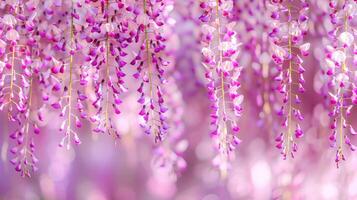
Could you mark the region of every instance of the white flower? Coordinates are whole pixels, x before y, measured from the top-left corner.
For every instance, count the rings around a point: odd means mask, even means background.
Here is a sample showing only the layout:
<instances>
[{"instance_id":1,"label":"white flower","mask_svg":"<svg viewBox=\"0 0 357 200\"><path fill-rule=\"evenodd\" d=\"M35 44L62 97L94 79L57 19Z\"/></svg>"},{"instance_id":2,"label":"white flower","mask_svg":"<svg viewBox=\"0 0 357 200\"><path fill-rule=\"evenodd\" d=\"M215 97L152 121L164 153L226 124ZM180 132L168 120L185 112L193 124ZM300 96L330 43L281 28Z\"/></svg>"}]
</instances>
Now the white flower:
<instances>
[{"instance_id":1,"label":"white flower","mask_svg":"<svg viewBox=\"0 0 357 200\"><path fill-rule=\"evenodd\" d=\"M235 80L239 78L241 74L242 67L240 67L236 68L233 72L232 77L232 79L236 79Z\"/></svg>"},{"instance_id":2,"label":"white flower","mask_svg":"<svg viewBox=\"0 0 357 200\"><path fill-rule=\"evenodd\" d=\"M101 30L104 32L109 33L113 32L115 28L113 24L111 23L106 23L102 25Z\"/></svg>"},{"instance_id":3,"label":"white flower","mask_svg":"<svg viewBox=\"0 0 357 200\"><path fill-rule=\"evenodd\" d=\"M229 93L234 94L236 94L238 90L240 87L236 85L232 86L229 88Z\"/></svg>"},{"instance_id":4,"label":"white flower","mask_svg":"<svg viewBox=\"0 0 357 200\"><path fill-rule=\"evenodd\" d=\"M342 32L344 33L341 33L338 39L339 39L339 41L348 46L352 45L353 41L354 41L354 37L351 33L347 32Z\"/></svg>"},{"instance_id":5,"label":"white flower","mask_svg":"<svg viewBox=\"0 0 357 200\"><path fill-rule=\"evenodd\" d=\"M227 1L223 1L223 3L221 5L222 10L227 11L229 11L233 9L233 1L231 0L225 0Z\"/></svg>"},{"instance_id":6,"label":"white flower","mask_svg":"<svg viewBox=\"0 0 357 200\"><path fill-rule=\"evenodd\" d=\"M221 66L221 70L227 72L231 71L233 68L232 63L230 61L226 61L222 63Z\"/></svg>"},{"instance_id":7,"label":"white flower","mask_svg":"<svg viewBox=\"0 0 357 200\"><path fill-rule=\"evenodd\" d=\"M11 26L16 25L17 21L15 17L12 15L7 14L5 15L4 16L2 20L3 23L9 26Z\"/></svg>"},{"instance_id":8,"label":"white flower","mask_svg":"<svg viewBox=\"0 0 357 200\"><path fill-rule=\"evenodd\" d=\"M224 26L226 27L226 28L230 30L234 30L235 27L237 23L233 21L234 22L231 22Z\"/></svg>"},{"instance_id":9,"label":"white flower","mask_svg":"<svg viewBox=\"0 0 357 200\"><path fill-rule=\"evenodd\" d=\"M340 63L345 61L346 59L346 55L343 51L339 50L338 50L332 53L332 59L335 61Z\"/></svg>"},{"instance_id":10,"label":"white flower","mask_svg":"<svg viewBox=\"0 0 357 200\"><path fill-rule=\"evenodd\" d=\"M357 8L356 3L350 3L346 5L345 8L346 11L348 15L353 17L354 16L357 14Z\"/></svg>"},{"instance_id":11,"label":"white flower","mask_svg":"<svg viewBox=\"0 0 357 200\"><path fill-rule=\"evenodd\" d=\"M327 59L325 60L328 67L329 68L330 68L334 69L335 67L335 63L329 59Z\"/></svg>"},{"instance_id":12,"label":"white flower","mask_svg":"<svg viewBox=\"0 0 357 200\"><path fill-rule=\"evenodd\" d=\"M217 3L217 1L215 0L211 0L208 2L208 6L212 8L215 7L216 7Z\"/></svg>"},{"instance_id":13,"label":"white flower","mask_svg":"<svg viewBox=\"0 0 357 200\"><path fill-rule=\"evenodd\" d=\"M204 48L202 48L202 52L203 56L208 57L206 58L210 58L214 56L214 53L211 51L212 50L206 47Z\"/></svg>"},{"instance_id":14,"label":"white flower","mask_svg":"<svg viewBox=\"0 0 357 200\"><path fill-rule=\"evenodd\" d=\"M334 102L334 105L338 100L338 99L336 95L330 92L328 94L330 95L331 101L332 102Z\"/></svg>"},{"instance_id":15,"label":"white flower","mask_svg":"<svg viewBox=\"0 0 357 200\"><path fill-rule=\"evenodd\" d=\"M0 49L5 49L6 47L6 42L0 39Z\"/></svg>"},{"instance_id":16,"label":"white flower","mask_svg":"<svg viewBox=\"0 0 357 200\"><path fill-rule=\"evenodd\" d=\"M310 46L310 43L306 43L304 44L299 47L300 51L307 52L310 48L311 44Z\"/></svg>"},{"instance_id":17,"label":"white flower","mask_svg":"<svg viewBox=\"0 0 357 200\"><path fill-rule=\"evenodd\" d=\"M277 45L273 45L273 51L277 57L278 56L281 60L282 59L286 56L287 53L285 49Z\"/></svg>"},{"instance_id":18,"label":"white flower","mask_svg":"<svg viewBox=\"0 0 357 200\"><path fill-rule=\"evenodd\" d=\"M6 38L11 41L15 41L19 39L19 33L14 29L9 30L6 34Z\"/></svg>"},{"instance_id":19,"label":"white flower","mask_svg":"<svg viewBox=\"0 0 357 200\"><path fill-rule=\"evenodd\" d=\"M236 99L235 97L233 104L236 106L237 106L241 105L244 99L244 96L243 95L239 95Z\"/></svg>"},{"instance_id":20,"label":"white flower","mask_svg":"<svg viewBox=\"0 0 357 200\"><path fill-rule=\"evenodd\" d=\"M329 45L325 45L327 46L325 47L328 52L331 52L335 50L333 46Z\"/></svg>"},{"instance_id":21,"label":"white flower","mask_svg":"<svg viewBox=\"0 0 357 200\"><path fill-rule=\"evenodd\" d=\"M297 22L293 21L291 24L291 26L289 30L290 30L289 33L290 34L293 36L300 36L302 34L301 31L300 27L298 26Z\"/></svg>"},{"instance_id":22,"label":"white flower","mask_svg":"<svg viewBox=\"0 0 357 200\"><path fill-rule=\"evenodd\" d=\"M342 82L346 84L349 80L349 78L345 73L341 73L337 75L336 79L338 82Z\"/></svg>"},{"instance_id":23,"label":"white flower","mask_svg":"<svg viewBox=\"0 0 357 200\"><path fill-rule=\"evenodd\" d=\"M212 26L205 24L202 26L202 32L205 34L212 34L216 29Z\"/></svg>"},{"instance_id":24,"label":"white flower","mask_svg":"<svg viewBox=\"0 0 357 200\"><path fill-rule=\"evenodd\" d=\"M1 70L5 67L6 63L1 61L0 62L0 70Z\"/></svg>"},{"instance_id":25,"label":"white flower","mask_svg":"<svg viewBox=\"0 0 357 200\"><path fill-rule=\"evenodd\" d=\"M221 42L219 46L219 50L223 51L227 51L228 50L232 48L230 47L233 47L231 42Z\"/></svg>"},{"instance_id":26,"label":"white flower","mask_svg":"<svg viewBox=\"0 0 357 200\"><path fill-rule=\"evenodd\" d=\"M140 15L137 17L137 21L139 24L148 25L150 22L150 20L148 16L146 15Z\"/></svg>"}]
</instances>

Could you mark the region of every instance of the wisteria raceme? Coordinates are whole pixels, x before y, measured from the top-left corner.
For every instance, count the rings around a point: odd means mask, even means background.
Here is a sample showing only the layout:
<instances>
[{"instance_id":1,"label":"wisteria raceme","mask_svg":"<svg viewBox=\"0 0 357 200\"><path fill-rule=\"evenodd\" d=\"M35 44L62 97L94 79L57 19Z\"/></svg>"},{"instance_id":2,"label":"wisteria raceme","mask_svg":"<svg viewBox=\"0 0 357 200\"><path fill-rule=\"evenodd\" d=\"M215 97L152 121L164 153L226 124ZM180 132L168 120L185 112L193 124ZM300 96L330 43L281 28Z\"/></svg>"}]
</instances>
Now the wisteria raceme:
<instances>
[{"instance_id":1,"label":"wisteria raceme","mask_svg":"<svg viewBox=\"0 0 357 200\"><path fill-rule=\"evenodd\" d=\"M238 93L240 86L239 78L242 68L236 60L238 55L238 48L240 45L237 40L237 36L234 30L236 23L231 21L230 11L233 7L233 1L220 1L201 1L200 6L204 13L200 16L200 20L204 23L202 27L201 39L202 43L203 64L206 69L206 77L208 81L207 86L209 96L211 103L211 124L213 128L212 136L218 145L219 155L215 158L214 162L220 169L223 177L225 176L229 164L228 160L234 155L231 153L240 142L240 140L237 135L239 129L236 118L241 116L242 108L242 104L244 96Z\"/></svg>"},{"instance_id":2,"label":"wisteria raceme","mask_svg":"<svg viewBox=\"0 0 357 200\"><path fill-rule=\"evenodd\" d=\"M0 162L0 199L111 199L305 199L357 199L357 174L354 169L357 159L351 152L356 151L357 133L356 119L357 89L357 29L357 0L349 0L144 0L1 0L0 6L0 160L16 169L8 171ZM34 178L30 181L10 177L11 173ZM318 194L309 194L313 185ZM79 144L84 144L71 149L72 144ZM297 140L304 136L307 132L305 141ZM334 177L337 172L342 182ZM315 178L322 178L316 185ZM283 156L280 160L277 148ZM333 150L327 151L329 143ZM286 163L289 157L296 158ZM64 194L63 190L74 194Z\"/></svg>"},{"instance_id":3,"label":"wisteria raceme","mask_svg":"<svg viewBox=\"0 0 357 200\"><path fill-rule=\"evenodd\" d=\"M165 43L166 39L161 34L160 30L164 25L165 15L164 17L163 12L166 8L168 6L166 1L155 1L143 0L142 3L137 2L136 6L143 9L134 13L136 16L137 29L138 29L135 37L136 41L140 43L140 48L134 58L130 63L132 65L137 66L137 72L132 76L136 79L141 80L140 85L137 90L140 95L138 102L141 106L141 109L139 113L143 121L142 126L145 130L145 133L153 135L155 142L159 142L163 140L167 131L168 127L164 113L168 110L164 105L164 95L162 91L161 85L165 83L164 68L169 64L162 55L166 47Z\"/></svg>"},{"instance_id":4,"label":"wisteria raceme","mask_svg":"<svg viewBox=\"0 0 357 200\"><path fill-rule=\"evenodd\" d=\"M25 46L21 43L20 38L19 28L23 22L20 17L19 5L14 5L14 7L7 6L7 14L4 15L1 22L2 33L1 48L1 55L3 59L0 64L1 78L1 91L0 109L2 110L7 109L8 120L20 122L19 116L26 106L25 99L26 92L25 92L23 87L28 85L22 85L27 83L27 79L24 73L24 69L22 68L20 64L25 62L25 58L27 47L25 43Z\"/></svg>"},{"instance_id":5,"label":"wisteria raceme","mask_svg":"<svg viewBox=\"0 0 357 200\"><path fill-rule=\"evenodd\" d=\"M88 24L88 29L86 35L86 40L88 43L88 54L86 58L88 62L88 66L84 65L82 70L89 71L85 76L81 77L83 86L91 79L95 89L95 97L92 104L96 110L95 114L89 118L95 125L94 132L100 133L107 132L115 139L119 138L119 134L113 122L113 112L117 115L121 114L119 107L122 102L121 98L121 94L127 90L124 84L124 77L127 75L123 72L126 62L122 59L128 55L125 49L133 42L128 27L127 16L129 11L122 3L116 4L107 0L103 1L90 3L89 5L98 9L87 12L86 21ZM115 60L113 65L113 60Z\"/></svg>"},{"instance_id":6,"label":"wisteria raceme","mask_svg":"<svg viewBox=\"0 0 357 200\"><path fill-rule=\"evenodd\" d=\"M0 93L0 104L1 110L7 109L8 120L15 123L15 129L11 130L10 138L14 140L15 146L9 151L15 156L11 159L11 163L15 166L15 170L19 172L24 177L30 177L31 172L36 170L36 165L37 159L34 154L34 147L33 134L38 134L40 130L35 122L30 115L32 110L32 96L33 80L36 75L33 72L33 56L36 57L36 50L32 36L33 30L31 23L34 18L28 10L21 5L16 3L12 5L5 4L5 14L1 20L2 39L1 40L1 57L2 57L0 73L1 80Z\"/></svg>"},{"instance_id":7,"label":"wisteria raceme","mask_svg":"<svg viewBox=\"0 0 357 200\"><path fill-rule=\"evenodd\" d=\"M285 132L278 134L275 140L277 143L276 147L281 150L284 160L289 156L293 157L298 148L295 139L301 138L304 134L300 125L297 121L303 120L303 117L298 107L297 107L301 102L299 94L304 93L305 90L303 86L305 82L303 74L306 71L302 65L303 61L301 56L307 56L310 47L310 43L303 43L304 36L307 30L307 24L308 18L305 14L309 7L308 3L304 0L300 1L295 1L299 4L293 4L293 1L287 0L288 1L273 2L269 5L269 9L271 12L271 18L274 26L269 35L271 39L272 58L276 65L277 65L278 73L274 80L279 83L276 89L283 97L283 104L277 114L283 117L282 128L287 129Z\"/></svg>"},{"instance_id":8,"label":"wisteria raceme","mask_svg":"<svg viewBox=\"0 0 357 200\"><path fill-rule=\"evenodd\" d=\"M60 126L59 130L65 134L60 143L59 146L65 146L68 150L73 142L80 145L81 141L77 133L73 127L82 128L82 119L88 118L84 108L84 100L86 100L86 96L81 91L80 87L75 87L80 84L80 80L77 76L78 66L74 58L81 55L81 49L83 49L82 38L79 38L82 27L77 23L81 22L81 14L85 8L80 2L67 1L62 4L54 4L49 9L53 9L50 16L54 22L53 27L54 31L58 31L58 35L54 35L52 39L53 43L52 49L57 55L52 57L53 65L51 69L52 74L54 75L50 77L57 81L52 90L57 98L52 100L51 105L53 109L60 110L60 116L63 120ZM64 20L58 20L59 17L64 17ZM57 13L52 14L55 9ZM81 73L86 73L82 69Z\"/></svg>"},{"instance_id":9,"label":"wisteria raceme","mask_svg":"<svg viewBox=\"0 0 357 200\"><path fill-rule=\"evenodd\" d=\"M25 88L27 96L25 98L25 105L24 109L21 113L20 119L23 121L17 129L11 134L10 133L10 138L14 140L16 144L10 151L12 153L16 156L9 161L15 166L15 170L21 173L21 176L25 176L30 177L32 172L37 170L36 164L38 160L34 154L35 149L35 145L33 136L40 133L40 129L38 126L36 121L33 116L33 95L34 79L35 75L31 74L29 78L29 85Z\"/></svg>"},{"instance_id":10,"label":"wisteria raceme","mask_svg":"<svg viewBox=\"0 0 357 200\"><path fill-rule=\"evenodd\" d=\"M356 146L352 144L350 137L357 134L353 126L353 122L348 119L351 113L353 106L357 104L357 89L355 81L356 77L354 70L356 66L356 43L354 38L356 37L356 29L354 29L354 19L357 14L357 5L355 1L347 1L340 2L338 1L330 1L329 5L331 10L330 16L333 29L329 33L331 44L326 47L326 70L325 74L328 78L329 98L329 104L331 105L332 109L329 115L332 120L330 127L332 131L331 135L328 137L331 143L331 147L336 148L336 153L335 162L339 168L339 162L346 159L344 152L345 146L352 151L356 151Z\"/></svg>"}]
</instances>

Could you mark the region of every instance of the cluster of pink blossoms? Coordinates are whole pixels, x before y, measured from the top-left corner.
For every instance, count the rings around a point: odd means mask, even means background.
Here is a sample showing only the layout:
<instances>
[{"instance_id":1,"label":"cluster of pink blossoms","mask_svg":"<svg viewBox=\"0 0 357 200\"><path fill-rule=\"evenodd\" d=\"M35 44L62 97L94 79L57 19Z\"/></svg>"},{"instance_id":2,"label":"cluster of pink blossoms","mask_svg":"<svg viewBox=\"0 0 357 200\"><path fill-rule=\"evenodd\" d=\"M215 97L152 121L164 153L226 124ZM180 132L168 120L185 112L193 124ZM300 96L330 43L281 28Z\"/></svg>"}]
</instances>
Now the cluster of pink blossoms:
<instances>
[{"instance_id":1,"label":"cluster of pink blossoms","mask_svg":"<svg viewBox=\"0 0 357 200\"><path fill-rule=\"evenodd\" d=\"M0 3L1 16L0 26L0 110L6 112L12 146L10 151L13 155L10 161L22 176L30 176L32 170L36 170L36 163L34 135L40 134L41 130L46 124L46 113L56 113L60 120L57 129L63 134L58 146L70 149L72 144L81 144L80 128L87 126L95 134L107 134L117 142L121 135L118 120L122 112L125 97L130 91L136 95L136 104L139 108L134 111L139 120L139 125L145 133L152 136L156 145L152 163L159 166L167 166L170 172L183 169L187 166L182 155L189 145L183 137L183 97L172 68L175 64L170 54L171 42L168 35L175 20L169 17L175 5L175 1L169 0L64 0L60 1L16 0L5 0ZM275 142L284 159L294 156L298 149L297 140L304 135L302 126L301 96L305 91L303 57L309 55L310 43L305 42L309 27L309 3L305 0L273 0L269 1L249 0L200 0L190 1L187 5L200 7L200 16L195 19L190 19L193 12L188 8L188 20L199 20L200 32L201 56L210 106L211 137L218 152L213 162L225 176L235 155L234 149L242 142L237 135L240 130L239 119L242 115L244 98L253 97L260 110L260 117L269 118L266 128L272 126L271 133L276 131L271 115L275 110L282 119ZM330 0L328 5L331 30L328 30L329 44L325 48L323 73L328 81L325 85L328 91L332 133L329 137L332 147L336 148L336 164L345 159L344 149L356 150L349 136L357 134L350 115L357 103L356 70L357 60L356 27L357 3L353 0ZM248 95L244 96L240 83L247 79L249 68L259 80L246 86ZM257 86L254 91L249 88ZM195 78L196 74L189 77Z\"/></svg>"},{"instance_id":2,"label":"cluster of pink blossoms","mask_svg":"<svg viewBox=\"0 0 357 200\"><path fill-rule=\"evenodd\" d=\"M14 156L10 161L15 166L15 170L19 172L22 176L30 176L31 171L36 170L36 164L38 160L34 153L35 148L33 136L40 133L38 124L42 120L40 111L36 115L31 111L36 110L37 104L34 99L34 84L35 80L40 79L41 61L39 58L42 54L41 50L37 41L38 37L35 30L34 23L36 17L33 13L34 8L27 9L17 2L11 5L5 4L2 5L5 13L2 18L0 23L1 35L0 44L0 54L1 58L0 65L0 110L6 110L9 124L14 125L15 129L11 130L10 137L15 143L10 151Z\"/></svg>"},{"instance_id":3,"label":"cluster of pink blossoms","mask_svg":"<svg viewBox=\"0 0 357 200\"><path fill-rule=\"evenodd\" d=\"M130 34L128 21L131 13L125 10L124 3L114 4L109 1L102 1L100 2L92 2L88 5L97 9L93 9L86 13L85 20L88 24L85 41L86 40L87 53L86 58L87 63L80 68L85 72L80 78L83 85L89 83L94 89L94 96L92 93L90 100L95 110L92 116L90 116L90 121L95 124L93 131L97 133L107 133L115 139L119 138L119 133L115 127L112 112L117 115L121 114L120 107L122 103L121 96L127 89L124 84L124 78L126 75L123 70L127 63L123 60L128 56L127 47L134 42Z\"/></svg>"},{"instance_id":4,"label":"cluster of pink blossoms","mask_svg":"<svg viewBox=\"0 0 357 200\"><path fill-rule=\"evenodd\" d=\"M166 9L167 3L166 1L150 1L144 0L142 5L140 4L142 11L136 14L137 16L136 20L138 27L138 39L140 43L140 49L135 57L130 64L136 66L137 66L137 72L133 76L137 79L143 80L137 90L140 95L138 102L141 106L139 114L142 118L142 126L147 134L152 134L156 143L163 140L168 129L165 114L167 108L164 104L164 98L161 86L166 82L164 75L164 68L169 65L169 62L165 60L163 53L166 47L166 38L162 36L160 30L165 25L164 21L165 17L162 11Z\"/></svg>"},{"instance_id":5,"label":"cluster of pink blossoms","mask_svg":"<svg viewBox=\"0 0 357 200\"><path fill-rule=\"evenodd\" d=\"M302 66L303 60L300 56L307 56L310 47L310 43L303 43L304 35L306 34L308 26L308 18L306 14L308 10L309 6L307 2L303 0L294 3L291 1L273 1L268 7L271 13L273 28L269 34L271 40L272 58L277 67L277 75L274 80L278 83L276 89L282 96L282 100L283 104L278 112L278 115L283 117L282 127L286 129L286 132L280 133L275 140L277 143L276 147L281 150L284 160L289 156L294 157L294 153L297 151L297 144L294 140L303 137L303 130L297 122L303 120L303 117L298 107L297 107L301 102L299 95L305 91L303 85L305 82L303 75L305 71L304 67Z\"/></svg>"},{"instance_id":6,"label":"cluster of pink blossoms","mask_svg":"<svg viewBox=\"0 0 357 200\"><path fill-rule=\"evenodd\" d=\"M22 176L30 176L31 171L35 170L37 159L34 154L34 144L32 133L39 134L40 127L44 125L45 113L58 111L61 122L58 128L64 135L58 146L70 148L71 143L80 144L79 128L89 123L94 133L107 133L115 139L120 138L115 116L121 113L120 108L123 95L128 89L125 83L126 73L132 73L133 78L138 80L140 97L138 101L142 108L139 113L146 133L154 135L155 141L160 142L164 139L169 127L165 113L168 109L164 104L165 93L162 88L162 84L166 82L164 70L169 64L166 51L166 39L162 32L162 28L167 26L166 20L169 13L172 9L172 1L116 1L102 0L98 1L80 0L70 0L66 1L29 1L12 3L7 1L0 3L3 14L1 21L1 33L0 48L2 60L0 64L0 108L7 112L10 121L19 125L10 136L16 143L11 151L15 156L11 161ZM40 101L32 99L36 95L41 96ZM129 64L137 67L136 72L133 67L129 68Z\"/></svg>"},{"instance_id":7,"label":"cluster of pink blossoms","mask_svg":"<svg viewBox=\"0 0 357 200\"><path fill-rule=\"evenodd\" d=\"M332 124L330 126L332 133L329 137L332 147L337 149L335 161L338 168L339 164L339 161L346 159L344 153L344 144L352 151L356 151L356 146L352 144L349 134L356 135L357 133L354 129L350 120L348 120L348 116L350 116L353 106L357 104L357 88L354 81L356 77L354 70L357 63L357 48L355 40L357 30L354 27L353 20L357 14L357 6L355 2L349 0L343 2L335 1L329 1L330 13L330 21L332 25L332 30L329 30L328 37L329 35L331 43L325 49L326 55L325 64L326 62L325 73L328 79L327 85L329 90L329 105L333 108L329 114L332 120Z\"/></svg>"},{"instance_id":8,"label":"cluster of pink blossoms","mask_svg":"<svg viewBox=\"0 0 357 200\"><path fill-rule=\"evenodd\" d=\"M238 93L240 86L239 78L241 73L242 68L237 61L239 45L237 35L234 29L236 24L232 19L233 17L231 11L233 8L233 1L229 0L219 1L212 1L201 1L200 6L203 12L200 18L203 24L202 29L201 39L203 46L202 50L203 60L203 64L206 69L205 75L208 81L207 86L209 96L211 103L211 124L213 128L212 136L215 140L219 150L219 154L214 161L224 175L229 165L228 161L231 156L230 152L241 142L237 135L239 128L237 122L237 117L241 117L242 107L244 96Z\"/></svg>"}]
</instances>

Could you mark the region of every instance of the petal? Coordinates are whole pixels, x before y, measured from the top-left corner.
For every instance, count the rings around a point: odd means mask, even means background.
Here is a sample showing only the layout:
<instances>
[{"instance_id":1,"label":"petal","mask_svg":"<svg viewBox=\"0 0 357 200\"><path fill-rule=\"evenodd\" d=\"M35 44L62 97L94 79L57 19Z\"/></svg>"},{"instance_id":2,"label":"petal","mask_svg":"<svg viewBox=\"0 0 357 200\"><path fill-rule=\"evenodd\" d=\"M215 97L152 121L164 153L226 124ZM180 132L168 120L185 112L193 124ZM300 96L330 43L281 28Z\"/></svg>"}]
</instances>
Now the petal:
<instances>
[{"instance_id":1,"label":"petal","mask_svg":"<svg viewBox=\"0 0 357 200\"><path fill-rule=\"evenodd\" d=\"M310 43L306 43L304 44L299 47L300 51L301 51L305 52L309 50L311 45Z\"/></svg>"},{"instance_id":2,"label":"petal","mask_svg":"<svg viewBox=\"0 0 357 200\"><path fill-rule=\"evenodd\" d=\"M346 60L346 55L343 51L339 50L338 50L332 53L332 59L336 61L337 62L342 62Z\"/></svg>"},{"instance_id":3,"label":"petal","mask_svg":"<svg viewBox=\"0 0 357 200\"><path fill-rule=\"evenodd\" d=\"M354 41L354 37L351 33L347 32L342 32L344 33L341 33L338 39L339 39L339 41L348 46L352 45L353 41Z\"/></svg>"},{"instance_id":4,"label":"petal","mask_svg":"<svg viewBox=\"0 0 357 200\"><path fill-rule=\"evenodd\" d=\"M19 39L19 33L14 29L9 30L6 34L6 38L11 41L15 41Z\"/></svg>"}]
</instances>

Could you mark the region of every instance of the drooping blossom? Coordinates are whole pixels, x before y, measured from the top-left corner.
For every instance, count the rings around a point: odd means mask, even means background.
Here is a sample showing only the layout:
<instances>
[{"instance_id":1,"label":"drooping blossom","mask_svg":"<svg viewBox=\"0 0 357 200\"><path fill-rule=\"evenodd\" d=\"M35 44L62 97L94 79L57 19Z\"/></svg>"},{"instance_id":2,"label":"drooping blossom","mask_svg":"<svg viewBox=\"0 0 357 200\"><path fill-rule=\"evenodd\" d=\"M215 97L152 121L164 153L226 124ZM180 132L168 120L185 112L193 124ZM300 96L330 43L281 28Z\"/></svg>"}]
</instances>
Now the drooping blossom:
<instances>
[{"instance_id":1,"label":"drooping blossom","mask_svg":"<svg viewBox=\"0 0 357 200\"><path fill-rule=\"evenodd\" d=\"M15 4L14 6L6 5L6 13L1 19L1 27L0 54L2 58L0 62L0 110L7 110L7 113L9 121L21 123L19 118L22 111L24 111L26 106L25 99L26 92L25 92L23 87L28 85L28 81L24 73L22 66L27 60L25 60L27 46L22 44L20 36L21 27L24 22L21 17L22 15L19 5Z\"/></svg>"},{"instance_id":2,"label":"drooping blossom","mask_svg":"<svg viewBox=\"0 0 357 200\"><path fill-rule=\"evenodd\" d=\"M155 142L159 142L164 139L168 129L165 114L168 108L164 104L164 94L161 87L166 81L164 76L165 68L169 64L163 55L166 48L165 39L160 30L164 28L165 23L164 22L167 12L170 11L168 1L153 1L143 0L141 3L137 2L136 5L141 10L135 10L135 20L137 27L137 32L133 35L136 43L140 45L139 49L135 53L134 58L129 64L136 66L137 70L133 77L138 80L140 85L137 90L140 96L137 101L141 106L139 113L142 122L141 125L144 129L146 134L153 135Z\"/></svg>"},{"instance_id":3,"label":"drooping blossom","mask_svg":"<svg viewBox=\"0 0 357 200\"><path fill-rule=\"evenodd\" d=\"M85 103L86 97L81 87L77 87L80 85L80 77L83 77L86 72L80 68L76 58L83 56L81 51L83 47L84 40L79 36L83 30L82 26L80 25L84 20L83 14L86 8L81 2L72 0L61 3L54 3L47 8L48 10L47 14L50 22L53 22L52 29L51 43L50 50L54 52L51 58L52 64L50 76L54 83L51 96L55 96L49 100L53 109L60 111L60 116L62 120L59 130L64 133L64 136L60 142L59 146L65 146L68 150L73 142L80 145L81 141L76 130L75 132L75 127L80 128L82 127L82 120L88 117L85 108Z\"/></svg>"},{"instance_id":4,"label":"drooping blossom","mask_svg":"<svg viewBox=\"0 0 357 200\"><path fill-rule=\"evenodd\" d=\"M357 103L357 93L355 68L357 63L356 50L357 45L355 41L356 33L353 22L357 14L357 6L356 2L347 0L342 2L338 1L329 1L330 11L330 17L332 28L329 32L328 35L331 42L326 48L326 56L325 60L326 66L322 67L325 69L325 75L328 80L327 84L329 91L329 104L331 108L329 115L331 119L331 123L330 128L332 132L329 137L331 143L331 147L336 148L336 152L335 161L338 168L339 166L339 162L346 159L344 151L346 147L352 151L356 151L356 146L352 144L350 137L357 134L352 122L349 118L353 108Z\"/></svg>"},{"instance_id":5,"label":"drooping blossom","mask_svg":"<svg viewBox=\"0 0 357 200\"><path fill-rule=\"evenodd\" d=\"M244 96L238 93L241 84L239 79L242 68L237 61L238 51L240 44L237 39L235 28L236 23L231 20L231 11L233 7L233 1L228 0L220 1L215 1L201 1L200 6L203 12L200 18L202 25L201 37L202 45L202 54L203 64L206 69L205 75L208 81L207 86L209 98L211 102L211 123L213 130L211 134L217 145L219 153L213 162L219 167L223 177L226 176L227 170L229 166L229 161L234 155L232 152L240 142L240 140L237 135L239 128L237 120L241 115Z\"/></svg>"},{"instance_id":6,"label":"drooping blossom","mask_svg":"<svg viewBox=\"0 0 357 200\"><path fill-rule=\"evenodd\" d=\"M310 47L310 43L304 43L304 35L306 34L308 22L308 18L305 13L308 11L309 7L308 3L304 0L294 1L287 0L285 1L274 1L267 7L270 11L273 28L269 34L271 45L272 58L275 63L278 72L275 78L275 80L278 84L276 88L277 93L282 96L282 104L278 111L278 115L284 118L281 125L286 131L278 134L275 140L277 149L280 149L284 159L285 159L289 156L294 157L294 153L298 150L296 139L301 138L304 134L299 122L303 120L302 113L298 107L301 103L300 94L305 92L304 85L305 81L303 74L305 71L304 67L302 66L303 60L300 56L307 56Z\"/></svg>"},{"instance_id":7,"label":"drooping blossom","mask_svg":"<svg viewBox=\"0 0 357 200\"><path fill-rule=\"evenodd\" d=\"M0 104L1 110L6 109L9 121L8 128L10 132L9 136L14 142L14 146L11 147L10 151L13 156L10 161L15 166L15 170L20 173L22 177L30 177L32 172L37 169L36 164L38 160L34 153L35 149L34 136L40 133L40 129L37 122L38 122L36 115L37 107L33 102L34 90L34 86L38 76L39 68L38 64L40 51L36 34L36 30L34 25L37 20L34 9L29 5L25 6L15 1L13 4L5 4L3 12L6 12L1 19L1 30L3 30L1 37L1 44L2 42L1 53L2 62L0 77L1 75L1 102Z\"/></svg>"},{"instance_id":8,"label":"drooping blossom","mask_svg":"<svg viewBox=\"0 0 357 200\"><path fill-rule=\"evenodd\" d=\"M122 103L121 94L127 90L124 84L124 78L126 75L123 70L127 63L124 59L128 54L127 51L129 44L133 42L132 36L134 32L131 32L128 21L127 15L132 11L122 3L114 3L107 0L103 0L99 2L89 2L88 6L96 9L88 10L86 14L86 22L88 26L86 33L86 40L88 44L88 52L86 58L87 64L82 65L83 70L88 71L85 75L81 77L81 84L86 86L88 81L93 85L95 96L91 103L96 111L90 119L95 125L94 132L99 133L107 133L115 139L119 138L119 133L114 124L115 119L115 115L119 115L121 112L119 107Z\"/></svg>"}]
</instances>

